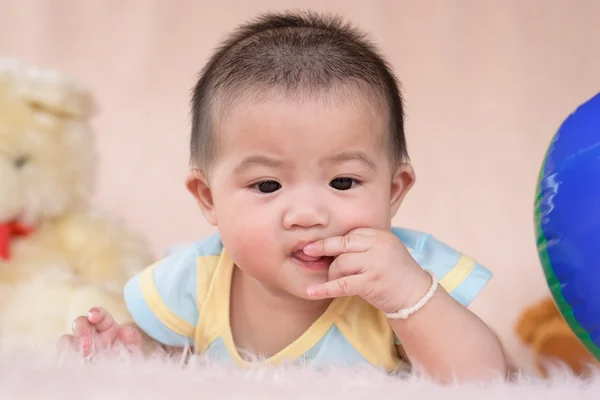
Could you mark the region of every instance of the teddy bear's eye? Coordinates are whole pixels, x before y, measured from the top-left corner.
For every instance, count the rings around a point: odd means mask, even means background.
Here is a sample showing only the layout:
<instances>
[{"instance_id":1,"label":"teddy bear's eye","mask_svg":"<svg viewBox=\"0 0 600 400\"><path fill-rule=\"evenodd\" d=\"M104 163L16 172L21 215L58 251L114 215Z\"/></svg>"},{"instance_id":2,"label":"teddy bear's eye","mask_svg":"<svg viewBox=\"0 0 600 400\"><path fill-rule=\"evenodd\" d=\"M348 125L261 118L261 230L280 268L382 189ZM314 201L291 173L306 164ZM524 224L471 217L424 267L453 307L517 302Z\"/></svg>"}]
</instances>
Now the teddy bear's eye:
<instances>
[{"instance_id":1,"label":"teddy bear's eye","mask_svg":"<svg viewBox=\"0 0 600 400\"><path fill-rule=\"evenodd\" d=\"M29 159L29 157L27 156L21 155L23 156L18 156L18 157L14 159L14 164L15 168L19 169L26 165L28 163Z\"/></svg>"}]
</instances>

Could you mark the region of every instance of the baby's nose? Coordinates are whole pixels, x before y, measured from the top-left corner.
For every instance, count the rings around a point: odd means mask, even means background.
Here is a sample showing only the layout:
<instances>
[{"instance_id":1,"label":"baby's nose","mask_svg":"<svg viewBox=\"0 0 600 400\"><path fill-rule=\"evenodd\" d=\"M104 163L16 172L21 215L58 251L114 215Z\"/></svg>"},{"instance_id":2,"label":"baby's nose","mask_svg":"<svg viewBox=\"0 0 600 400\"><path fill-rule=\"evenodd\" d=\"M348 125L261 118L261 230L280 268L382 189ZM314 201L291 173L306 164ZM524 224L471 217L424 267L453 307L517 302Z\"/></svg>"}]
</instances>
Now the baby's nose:
<instances>
[{"instance_id":1,"label":"baby's nose","mask_svg":"<svg viewBox=\"0 0 600 400\"><path fill-rule=\"evenodd\" d=\"M283 219L283 224L285 229L308 228L319 226L326 226L329 222L328 213L324 210L320 210L315 207L305 206L300 207L295 207L286 212Z\"/></svg>"}]
</instances>

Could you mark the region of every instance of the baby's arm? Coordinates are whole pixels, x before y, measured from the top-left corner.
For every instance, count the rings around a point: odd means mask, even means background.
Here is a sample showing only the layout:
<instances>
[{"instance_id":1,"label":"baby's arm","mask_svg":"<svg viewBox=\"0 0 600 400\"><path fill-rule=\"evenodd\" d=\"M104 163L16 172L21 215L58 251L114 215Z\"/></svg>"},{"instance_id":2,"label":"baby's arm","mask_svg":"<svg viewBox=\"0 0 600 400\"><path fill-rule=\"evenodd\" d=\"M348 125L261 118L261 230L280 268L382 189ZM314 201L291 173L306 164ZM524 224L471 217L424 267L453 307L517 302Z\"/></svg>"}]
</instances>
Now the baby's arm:
<instances>
[{"instance_id":1,"label":"baby's arm","mask_svg":"<svg viewBox=\"0 0 600 400\"><path fill-rule=\"evenodd\" d=\"M435 294L425 306L405 320L391 318L390 325L402 344L399 348L400 354L405 353L417 372L421 367L426 374L444 383L454 380L484 380L506 373L507 363L503 348L498 338L482 320L453 298L444 289L438 288ZM413 304L419 301L428 288L429 282L415 286L423 289L419 297L417 289Z\"/></svg>"},{"instance_id":2,"label":"baby's arm","mask_svg":"<svg viewBox=\"0 0 600 400\"><path fill-rule=\"evenodd\" d=\"M498 339L488 327L466 308L491 278L491 272L473 260L426 234L414 231L399 229L392 232L360 227L343 236L331 237L310 244L302 250L310 256L329 256L336 257L329 268L329 281L308 288L307 293L314 299L358 295L389 316L391 326L411 363L438 381L446 382L454 380L486 380L506 373L506 363L503 350ZM408 316L408 320L396 319L395 313L405 308L419 305L424 302L425 306ZM431 277L425 270L431 271L440 281L440 288L432 292L433 297L426 296L429 288L435 289Z\"/></svg>"},{"instance_id":3,"label":"baby's arm","mask_svg":"<svg viewBox=\"0 0 600 400\"><path fill-rule=\"evenodd\" d=\"M510 369L510 363L498 338L490 328L468 308L493 276L491 272L471 258L459 252L430 235L408 230L395 231L411 251L412 258L423 268L410 268L411 273L407 280L411 283L405 304L409 307L417 304L432 286L431 276L423 270L431 271L439 280L439 284L434 294L424 306L406 319L390 319L389 322L399 341L399 354L404 353L413 365L416 372L420 369L440 381L447 382L455 380L485 380L508 374Z\"/></svg>"}]
</instances>

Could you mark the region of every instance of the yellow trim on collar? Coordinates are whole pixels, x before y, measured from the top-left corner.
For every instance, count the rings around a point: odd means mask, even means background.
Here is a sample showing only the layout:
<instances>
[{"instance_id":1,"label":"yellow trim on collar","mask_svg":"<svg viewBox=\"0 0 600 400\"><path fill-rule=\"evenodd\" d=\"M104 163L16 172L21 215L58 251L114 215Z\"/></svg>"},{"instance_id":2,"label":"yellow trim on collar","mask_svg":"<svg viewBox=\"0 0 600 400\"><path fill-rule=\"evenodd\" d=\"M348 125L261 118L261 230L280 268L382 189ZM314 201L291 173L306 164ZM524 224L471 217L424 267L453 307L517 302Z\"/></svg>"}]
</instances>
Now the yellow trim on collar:
<instances>
[{"instance_id":1,"label":"yellow trim on collar","mask_svg":"<svg viewBox=\"0 0 600 400\"><path fill-rule=\"evenodd\" d=\"M452 293L468 276L472 271L476 264L475 260L463 254L462 253L455 266L443 277L439 281L440 286L442 286L448 293Z\"/></svg>"},{"instance_id":2,"label":"yellow trim on collar","mask_svg":"<svg viewBox=\"0 0 600 400\"><path fill-rule=\"evenodd\" d=\"M194 340L195 353L199 354L203 354L208 348L212 342L220 336L222 329L220 325L221 321L221 309L217 308L217 299L219 296L214 293L218 288L216 283L220 270L229 268L226 264L230 262L229 258L224 257L223 251L221 255L212 257L209 260L203 257L197 260L198 264L197 285L198 289L197 304L199 315ZM205 267L200 271L201 266Z\"/></svg>"},{"instance_id":3,"label":"yellow trim on collar","mask_svg":"<svg viewBox=\"0 0 600 400\"><path fill-rule=\"evenodd\" d=\"M232 360L239 366L270 365L274 366L280 364L296 360L315 346L332 326L349 302L349 297L334 299L324 313L319 317L316 322L296 340L276 354L268 358L258 359L256 363L244 360L240 355L233 340L230 323L230 293L232 277L235 266L224 249L216 271L213 284L208 294L202 313L211 313L212 317L207 319L201 318L197 329L197 333L203 330L201 323L214 318L218 321L217 325L220 336ZM207 342L200 346L201 351L206 348ZM209 304L213 306L209 308L205 306Z\"/></svg>"},{"instance_id":4,"label":"yellow trim on collar","mask_svg":"<svg viewBox=\"0 0 600 400\"><path fill-rule=\"evenodd\" d=\"M140 278L140 284L143 297L153 314L169 329L176 333L189 338L194 338L195 327L175 314L164 302L159 293L154 282L154 270L157 264L156 264L141 273Z\"/></svg>"}]
</instances>

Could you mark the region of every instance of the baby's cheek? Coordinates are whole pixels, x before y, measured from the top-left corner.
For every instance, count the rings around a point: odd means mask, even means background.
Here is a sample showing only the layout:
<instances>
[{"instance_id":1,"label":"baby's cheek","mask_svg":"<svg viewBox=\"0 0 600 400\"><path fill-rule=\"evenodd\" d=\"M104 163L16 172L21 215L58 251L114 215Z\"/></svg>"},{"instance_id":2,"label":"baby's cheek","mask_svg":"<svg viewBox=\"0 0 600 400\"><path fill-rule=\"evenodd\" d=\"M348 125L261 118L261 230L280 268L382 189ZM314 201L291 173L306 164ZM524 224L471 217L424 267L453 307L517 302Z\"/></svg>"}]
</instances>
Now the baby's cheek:
<instances>
[{"instance_id":1,"label":"baby's cheek","mask_svg":"<svg viewBox=\"0 0 600 400\"><path fill-rule=\"evenodd\" d=\"M337 215L336 219L342 226L341 230L346 233L354 229L368 227L376 229L386 229L389 225L389 205L384 202L379 202L370 199L358 202L350 206L347 205L334 208Z\"/></svg>"},{"instance_id":2,"label":"baby's cheek","mask_svg":"<svg viewBox=\"0 0 600 400\"><path fill-rule=\"evenodd\" d=\"M268 228L265 220L256 215L252 216L250 213L236 219L235 225L230 225L231 228L228 233L227 238L223 238L229 254L235 262L244 265L251 265L262 262L273 253L274 243L274 234L273 230Z\"/></svg>"}]
</instances>

